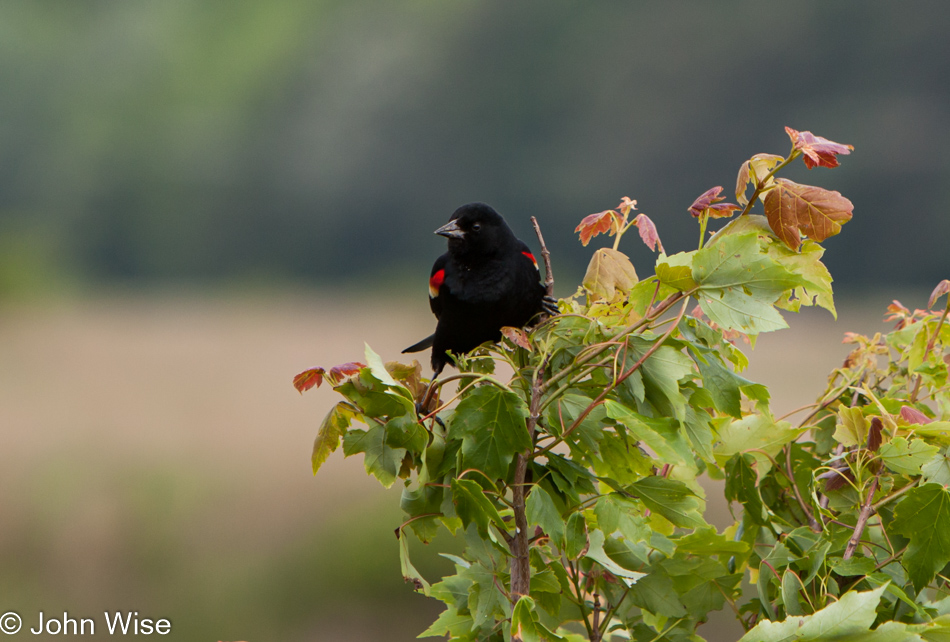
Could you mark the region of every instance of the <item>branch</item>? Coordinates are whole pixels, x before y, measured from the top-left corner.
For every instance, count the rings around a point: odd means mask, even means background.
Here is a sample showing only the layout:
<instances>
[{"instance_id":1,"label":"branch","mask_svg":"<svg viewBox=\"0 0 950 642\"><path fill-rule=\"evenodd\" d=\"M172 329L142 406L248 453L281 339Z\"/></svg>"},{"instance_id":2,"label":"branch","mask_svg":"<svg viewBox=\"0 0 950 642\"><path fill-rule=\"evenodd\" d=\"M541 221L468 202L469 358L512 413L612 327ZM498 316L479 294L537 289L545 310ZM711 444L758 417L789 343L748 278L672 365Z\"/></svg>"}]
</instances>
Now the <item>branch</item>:
<instances>
[{"instance_id":1,"label":"branch","mask_svg":"<svg viewBox=\"0 0 950 642\"><path fill-rule=\"evenodd\" d=\"M545 285L547 296L553 297L553 291L554 281L551 267L550 254L545 243L538 223L535 217L533 216L530 218L540 245L542 258L544 263L546 272Z\"/></svg>"}]
</instances>

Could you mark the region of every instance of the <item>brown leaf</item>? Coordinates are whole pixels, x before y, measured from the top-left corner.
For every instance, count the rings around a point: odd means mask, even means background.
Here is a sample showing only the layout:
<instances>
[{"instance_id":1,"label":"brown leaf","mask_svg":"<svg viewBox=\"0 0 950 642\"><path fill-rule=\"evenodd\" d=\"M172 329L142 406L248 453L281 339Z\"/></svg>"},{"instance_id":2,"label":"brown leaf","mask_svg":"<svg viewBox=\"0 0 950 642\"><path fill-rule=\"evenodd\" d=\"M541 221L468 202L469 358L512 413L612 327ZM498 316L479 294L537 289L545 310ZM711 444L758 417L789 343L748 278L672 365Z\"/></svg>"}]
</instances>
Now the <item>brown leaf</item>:
<instances>
[{"instance_id":1,"label":"brown leaf","mask_svg":"<svg viewBox=\"0 0 950 642\"><path fill-rule=\"evenodd\" d=\"M762 182L772 169L785 160L783 157L772 154L766 154L762 153L754 156L750 159L744 162L740 168L737 178L736 191L736 197L739 204L744 206L749 202L745 195L747 187L750 182L756 187ZM769 181L765 186L772 183L771 177Z\"/></svg>"},{"instance_id":2,"label":"brown leaf","mask_svg":"<svg viewBox=\"0 0 950 642\"><path fill-rule=\"evenodd\" d=\"M600 248L593 254L583 281L583 286L596 298L602 298L609 301L613 299L617 290L627 293L638 280L634 267L626 255L611 248Z\"/></svg>"},{"instance_id":3,"label":"brown leaf","mask_svg":"<svg viewBox=\"0 0 950 642\"><path fill-rule=\"evenodd\" d=\"M731 216L734 211L740 209L737 205L726 203L721 203L725 198L719 196L723 189L720 185L708 190L698 197L688 209L690 213L693 217L698 218L705 212L712 218L722 218Z\"/></svg>"},{"instance_id":4,"label":"brown leaf","mask_svg":"<svg viewBox=\"0 0 950 642\"><path fill-rule=\"evenodd\" d=\"M417 399L429 388L423 381L422 367L417 360L413 360L410 364L404 364L394 361L384 363L386 370L398 381L407 387Z\"/></svg>"},{"instance_id":5,"label":"brown leaf","mask_svg":"<svg viewBox=\"0 0 950 642\"><path fill-rule=\"evenodd\" d=\"M786 127L786 131L793 143L794 148L802 151L805 164L809 170L817 166L832 168L839 165L837 158L838 154L850 154L854 146L836 143L820 136L815 135L808 131L799 131Z\"/></svg>"},{"instance_id":6,"label":"brown leaf","mask_svg":"<svg viewBox=\"0 0 950 642\"><path fill-rule=\"evenodd\" d=\"M641 213L634 218L633 223L638 229L641 239L651 250L656 251L658 246L661 253L666 253L663 245L659 238L655 225L649 217Z\"/></svg>"},{"instance_id":7,"label":"brown leaf","mask_svg":"<svg viewBox=\"0 0 950 642\"><path fill-rule=\"evenodd\" d=\"M928 309L933 309L934 305L939 298L944 295L950 293L950 280L945 279L939 283L931 294L928 303Z\"/></svg>"},{"instance_id":8,"label":"brown leaf","mask_svg":"<svg viewBox=\"0 0 950 642\"><path fill-rule=\"evenodd\" d=\"M319 387L322 383L325 373L324 369L319 367L307 370L295 376L293 380L293 385L301 394L306 391L314 387Z\"/></svg>"},{"instance_id":9,"label":"brown leaf","mask_svg":"<svg viewBox=\"0 0 950 642\"><path fill-rule=\"evenodd\" d=\"M622 223L622 219L616 211L612 210L606 210L601 212L589 215L583 219L579 225L575 228L575 232L579 233L581 242L583 246L587 246L591 239L598 234L607 233L614 236Z\"/></svg>"},{"instance_id":10,"label":"brown leaf","mask_svg":"<svg viewBox=\"0 0 950 642\"><path fill-rule=\"evenodd\" d=\"M866 446L869 451L876 452L879 448L882 442L882 437L883 425L881 419L875 416L871 420L871 424L868 430L867 442Z\"/></svg>"},{"instance_id":11,"label":"brown leaf","mask_svg":"<svg viewBox=\"0 0 950 642\"><path fill-rule=\"evenodd\" d=\"M812 186L799 184L789 180L780 178L775 180L775 187L768 192L765 198L765 213L769 223L776 236L792 249L797 251L801 245L801 233L806 234L809 238L820 242L840 232L841 226L852 218L853 203L838 192Z\"/></svg>"},{"instance_id":12,"label":"brown leaf","mask_svg":"<svg viewBox=\"0 0 950 642\"><path fill-rule=\"evenodd\" d=\"M626 196L624 196L621 201L617 208L622 214L626 217L632 209L636 209L637 201Z\"/></svg>"},{"instance_id":13,"label":"brown leaf","mask_svg":"<svg viewBox=\"0 0 950 642\"><path fill-rule=\"evenodd\" d=\"M901 407L900 414L904 420L911 424L917 424L924 425L932 422L933 420L928 417L918 410L909 406L905 405Z\"/></svg>"},{"instance_id":14,"label":"brown leaf","mask_svg":"<svg viewBox=\"0 0 950 642\"><path fill-rule=\"evenodd\" d=\"M526 333L522 329L508 326L501 327L501 334L510 341L516 345L521 347L531 352L532 347Z\"/></svg>"}]
</instances>

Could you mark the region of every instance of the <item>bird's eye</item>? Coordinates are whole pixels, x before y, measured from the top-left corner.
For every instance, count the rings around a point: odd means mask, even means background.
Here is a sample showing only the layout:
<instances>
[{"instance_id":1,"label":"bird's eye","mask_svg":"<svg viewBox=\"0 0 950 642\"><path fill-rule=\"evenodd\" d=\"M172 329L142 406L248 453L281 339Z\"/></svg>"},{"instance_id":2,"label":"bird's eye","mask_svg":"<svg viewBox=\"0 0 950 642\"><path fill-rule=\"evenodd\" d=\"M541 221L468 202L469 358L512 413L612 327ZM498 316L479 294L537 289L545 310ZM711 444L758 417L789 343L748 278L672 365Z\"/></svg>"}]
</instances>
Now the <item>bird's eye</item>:
<instances>
[{"instance_id":1,"label":"bird's eye","mask_svg":"<svg viewBox=\"0 0 950 642\"><path fill-rule=\"evenodd\" d=\"M475 231L479 231L481 227L482 226L478 223L474 223L472 226L472 230Z\"/></svg>"}]
</instances>

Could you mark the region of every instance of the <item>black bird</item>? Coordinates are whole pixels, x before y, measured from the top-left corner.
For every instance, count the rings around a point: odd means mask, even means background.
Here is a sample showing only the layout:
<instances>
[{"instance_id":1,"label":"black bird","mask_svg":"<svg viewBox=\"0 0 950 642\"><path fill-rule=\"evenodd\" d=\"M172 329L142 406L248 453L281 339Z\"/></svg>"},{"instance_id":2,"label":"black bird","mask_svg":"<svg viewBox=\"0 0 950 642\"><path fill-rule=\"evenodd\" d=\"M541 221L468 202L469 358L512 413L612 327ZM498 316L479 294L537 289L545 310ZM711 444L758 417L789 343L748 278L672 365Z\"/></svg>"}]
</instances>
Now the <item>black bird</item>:
<instances>
[{"instance_id":1,"label":"black bird","mask_svg":"<svg viewBox=\"0 0 950 642\"><path fill-rule=\"evenodd\" d=\"M488 341L498 341L501 337L500 329L505 326L523 327L543 313L558 314L555 300L546 296L536 260L525 243L516 238L504 219L491 207L482 203L470 203L457 209L446 224L434 232L448 238L448 251L435 261L429 281L430 306L438 321L435 333L403 351L416 353L432 346L431 364L436 377L450 361L447 351L459 354L468 352Z\"/></svg>"}]
</instances>

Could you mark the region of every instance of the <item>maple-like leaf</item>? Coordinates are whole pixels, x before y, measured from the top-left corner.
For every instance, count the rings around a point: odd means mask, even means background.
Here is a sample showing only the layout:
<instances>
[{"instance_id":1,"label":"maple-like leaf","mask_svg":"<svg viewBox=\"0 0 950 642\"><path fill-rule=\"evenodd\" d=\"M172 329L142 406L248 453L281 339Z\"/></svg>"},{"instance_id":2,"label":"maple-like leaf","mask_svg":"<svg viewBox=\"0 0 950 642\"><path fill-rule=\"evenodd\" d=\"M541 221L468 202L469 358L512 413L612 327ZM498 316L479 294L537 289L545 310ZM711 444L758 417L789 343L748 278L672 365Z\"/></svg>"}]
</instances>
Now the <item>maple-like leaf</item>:
<instances>
[{"instance_id":1,"label":"maple-like leaf","mask_svg":"<svg viewBox=\"0 0 950 642\"><path fill-rule=\"evenodd\" d=\"M606 210L601 212L589 215L582 220L575 230L579 235L583 246L587 246L591 239L598 234L607 233L614 236L622 223L622 219L616 211L612 210Z\"/></svg>"},{"instance_id":2,"label":"maple-like leaf","mask_svg":"<svg viewBox=\"0 0 950 642\"><path fill-rule=\"evenodd\" d=\"M777 237L790 248L796 251L801 247L801 233L819 242L839 233L842 225L852 218L853 204L838 192L807 185L802 185L786 179L776 179L774 188L768 192L765 198L765 213L770 226Z\"/></svg>"},{"instance_id":3,"label":"maple-like leaf","mask_svg":"<svg viewBox=\"0 0 950 642\"><path fill-rule=\"evenodd\" d=\"M733 212L739 209L739 206L729 203L723 203L724 197L718 196L723 190L723 186L717 186L708 190L698 197L688 209L690 213L693 217L698 218L706 211L711 218L722 218L731 216Z\"/></svg>"},{"instance_id":4,"label":"maple-like leaf","mask_svg":"<svg viewBox=\"0 0 950 642\"><path fill-rule=\"evenodd\" d=\"M332 367L326 375L327 380L334 385L351 376L358 374L361 368L365 368L367 366L359 362L349 362Z\"/></svg>"},{"instance_id":5,"label":"maple-like leaf","mask_svg":"<svg viewBox=\"0 0 950 642\"><path fill-rule=\"evenodd\" d=\"M583 281L583 285L594 298L601 298L609 301L613 299L616 291L627 292L639 281L634 267L626 255L611 248L600 248L593 254Z\"/></svg>"},{"instance_id":6,"label":"maple-like leaf","mask_svg":"<svg viewBox=\"0 0 950 642\"><path fill-rule=\"evenodd\" d=\"M532 347L526 333L522 329L508 326L501 327L501 334L510 341L516 345L521 347L531 352Z\"/></svg>"},{"instance_id":7,"label":"maple-like leaf","mask_svg":"<svg viewBox=\"0 0 950 642\"><path fill-rule=\"evenodd\" d=\"M617 208L624 216L627 216L632 209L636 209L637 201L626 196L624 196L621 201Z\"/></svg>"},{"instance_id":8,"label":"maple-like leaf","mask_svg":"<svg viewBox=\"0 0 950 642\"><path fill-rule=\"evenodd\" d=\"M748 202L745 193L750 182L757 188L774 168L785 160L783 157L772 154L761 153L744 162L740 168L737 178L736 191L736 197L739 204L745 206ZM771 177L763 187L768 186L772 181Z\"/></svg>"},{"instance_id":9,"label":"maple-like leaf","mask_svg":"<svg viewBox=\"0 0 950 642\"><path fill-rule=\"evenodd\" d=\"M854 148L850 145L840 144L815 135L808 131L798 131L786 126L786 131L790 138L795 149L802 151L805 164L809 170L817 166L832 168L839 165L837 154L849 154Z\"/></svg>"},{"instance_id":10,"label":"maple-like leaf","mask_svg":"<svg viewBox=\"0 0 950 642\"><path fill-rule=\"evenodd\" d=\"M939 298L944 295L950 293L950 280L944 278L936 287L931 294L928 301L928 308L933 309L934 305Z\"/></svg>"},{"instance_id":11,"label":"maple-like leaf","mask_svg":"<svg viewBox=\"0 0 950 642\"><path fill-rule=\"evenodd\" d=\"M309 369L295 376L293 380L293 385L301 394L306 391L314 387L318 387L322 384L325 373L323 368L318 367Z\"/></svg>"},{"instance_id":12,"label":"maple-like leaf","mask_svg":"<svg viewBox=\"0 0 950 642\"><path fill-rule=\"evenodd\" d=\"M657 232L655 225L649 217L640 212L633 220L633 225L637 226L641 239L651 250L656 251L658 246L660 253L665 253L665 250Z\"/></svg>"}]
</instances>

